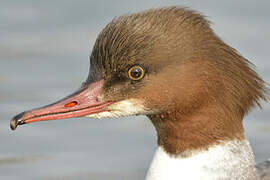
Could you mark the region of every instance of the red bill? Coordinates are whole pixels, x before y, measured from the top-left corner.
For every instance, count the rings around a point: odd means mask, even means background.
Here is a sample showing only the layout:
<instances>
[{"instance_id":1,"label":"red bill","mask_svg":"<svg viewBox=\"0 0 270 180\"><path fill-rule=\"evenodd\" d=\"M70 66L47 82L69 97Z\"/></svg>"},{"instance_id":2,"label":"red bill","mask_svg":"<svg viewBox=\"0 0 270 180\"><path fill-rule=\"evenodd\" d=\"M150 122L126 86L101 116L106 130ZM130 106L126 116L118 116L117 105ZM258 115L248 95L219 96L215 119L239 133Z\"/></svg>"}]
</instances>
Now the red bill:
<instances>
[{"instance_id":1,"label":"red bill","mask_svg":"<svg viewBox=\"0 0 270 180\"><path fill-rule=\"evenodd\" d=\"M55 103L39 108L28 111L23 112L17 115L11 120L10 124L11 130L15 130L18 125L26 124L34 122L41 121L53 120L70 118L87 116L88 115L107 111L106 107L113 103L109 101L103 102L99 101L98 98L103 86L103 80L92 83L80 89L76 92L69 96Z\"/></svg>"}]
</instances>

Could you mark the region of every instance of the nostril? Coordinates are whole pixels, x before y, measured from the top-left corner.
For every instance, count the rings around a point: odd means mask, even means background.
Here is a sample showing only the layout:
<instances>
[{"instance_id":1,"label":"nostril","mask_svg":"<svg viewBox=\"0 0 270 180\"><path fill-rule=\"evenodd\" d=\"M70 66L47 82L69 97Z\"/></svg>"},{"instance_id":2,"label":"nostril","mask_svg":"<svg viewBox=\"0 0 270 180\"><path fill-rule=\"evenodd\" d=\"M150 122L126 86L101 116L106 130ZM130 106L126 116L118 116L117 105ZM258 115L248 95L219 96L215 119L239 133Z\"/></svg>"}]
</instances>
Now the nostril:
<instances>
[{"instance_id":1,"label":"nostril","mask_svg":"<svg viewBox=\"0 0 270 180\"><path fill-rule=\"evenodd\" d=\"M64 105L64 107L72 107L77 105L79 103L77 101L74 101L70 102Z\"/></svg>"}]
</instances>

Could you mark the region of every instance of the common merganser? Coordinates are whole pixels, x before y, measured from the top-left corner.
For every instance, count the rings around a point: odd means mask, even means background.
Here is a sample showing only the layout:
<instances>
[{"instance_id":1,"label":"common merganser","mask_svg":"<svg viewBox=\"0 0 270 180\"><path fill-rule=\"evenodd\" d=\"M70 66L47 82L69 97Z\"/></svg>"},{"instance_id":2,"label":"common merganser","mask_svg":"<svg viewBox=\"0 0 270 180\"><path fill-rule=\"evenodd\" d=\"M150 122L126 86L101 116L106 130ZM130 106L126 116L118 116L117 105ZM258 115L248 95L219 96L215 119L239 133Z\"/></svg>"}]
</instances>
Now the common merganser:
<instances>
[{"instance_id":1,"label":"common merganser","mask_svg":"<svg viewBox=\"0 0 270 180\"><path fill-rule=\"evenodd\" d=\"M181 179L198 180L255 180L265 176L260 172L270 172L262 166L256 169L255 165L254 156L248 141L245 137L242 121L244 116L256 105L261 107L260 102L268 100L268 89L265 83L254 70L251 63L236 51L221 40L213 31L208 22L200 13L181 7L168 7L166 8L152 9L137 13L124 15L112 20L99 35L93 48L90 58L90 72L87 79L77 92L53 104L21 113L12 119L10 124L12 131L19 125L40 121L78 117L105 118L118 117L134 115L146 115L151 121L156 129L158 138L158 147L150 168L146 176L146 180L177 180ZM270 163L266 161L268 168Z\"/></svg>"}]
</instances>

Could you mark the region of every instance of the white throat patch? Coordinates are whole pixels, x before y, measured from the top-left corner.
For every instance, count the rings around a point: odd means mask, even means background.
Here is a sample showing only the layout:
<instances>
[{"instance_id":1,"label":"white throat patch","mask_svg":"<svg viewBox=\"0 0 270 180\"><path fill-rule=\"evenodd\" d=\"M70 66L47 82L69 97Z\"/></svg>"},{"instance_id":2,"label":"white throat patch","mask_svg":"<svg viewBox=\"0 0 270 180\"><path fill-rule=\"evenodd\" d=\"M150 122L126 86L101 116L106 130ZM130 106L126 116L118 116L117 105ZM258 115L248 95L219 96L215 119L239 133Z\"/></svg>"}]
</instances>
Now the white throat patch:
<instances>
[{"instance_id":1,"label":"white throat patch","mask_svg":"<svg viewBox=\"0 0 270 180\"><path fill-rule=\"evenodd\" d=\"M85 117L96 118L108 118L119 117L137 115L148 114L152 112L144 107L142 101L137 99L127 99L129 100L125 100L114 103L106 108L109 111L88 115Z\"/></svg>"},{"instance_id":2,"label":"white throat patch","mask_svg":"<svg viewBox=\"0 0 270 180\"><path fill-rule=\"evenodd\" d=\"M146 180L214 180L254 180L258 179L254 165L255 164L253 154L247 140L240 141L235 139L234 141L230 141L217 145L211 147L207 150L197 151L192 156L188 157L173 156L164 151L163 147L158 147L153 160L150 168L146 177Z\"/></svg>"}]
</instances>

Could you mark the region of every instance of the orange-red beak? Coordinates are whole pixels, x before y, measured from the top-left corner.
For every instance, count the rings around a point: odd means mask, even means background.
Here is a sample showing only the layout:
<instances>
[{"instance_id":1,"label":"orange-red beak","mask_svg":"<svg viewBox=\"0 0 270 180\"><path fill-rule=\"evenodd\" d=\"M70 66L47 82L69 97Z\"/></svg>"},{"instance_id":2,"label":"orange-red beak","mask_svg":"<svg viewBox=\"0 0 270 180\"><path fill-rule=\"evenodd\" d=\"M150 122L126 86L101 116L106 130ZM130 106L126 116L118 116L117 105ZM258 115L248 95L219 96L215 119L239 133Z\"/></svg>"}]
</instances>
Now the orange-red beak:
<instances>
[{"instance_id":1,"label":"orange-red beak","mask_svg":"<svg viewBox=\"0 0 270 180\"><path fill-rule=\"evenodd\" d=\"M113 103L109 101L105 102L99 102L98 97L102 89L103 85L103 80L92 83L80 89L76 92L69 96L57 102L47 106L20 113L11 120L10 124L11 130L15 130L18 125L20 125L40 121L63 119L76 117L80 117L88 115L106 111L104 108Z\"/></svg>"}]
</instances>

